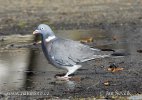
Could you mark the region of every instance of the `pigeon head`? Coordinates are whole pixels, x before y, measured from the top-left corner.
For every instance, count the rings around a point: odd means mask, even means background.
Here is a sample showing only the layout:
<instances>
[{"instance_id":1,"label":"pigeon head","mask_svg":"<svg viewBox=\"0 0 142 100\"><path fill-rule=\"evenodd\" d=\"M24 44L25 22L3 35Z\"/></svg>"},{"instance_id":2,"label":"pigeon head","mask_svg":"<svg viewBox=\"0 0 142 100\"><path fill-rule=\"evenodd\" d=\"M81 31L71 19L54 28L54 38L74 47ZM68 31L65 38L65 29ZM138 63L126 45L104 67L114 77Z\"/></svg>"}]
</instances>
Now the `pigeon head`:
<instances>
[{"instance_id":1,"label":"pigeon head","mask_svg":"<svg viewBox=\"0 0 142 100\"><path fill-rule=\"evenodd\" d=\"M40 34L44 37L55 36L53 31L52 30L48 25L44 24L40 24L37 29L32 33L35 34Z\"/></svg>"}]
</instances>

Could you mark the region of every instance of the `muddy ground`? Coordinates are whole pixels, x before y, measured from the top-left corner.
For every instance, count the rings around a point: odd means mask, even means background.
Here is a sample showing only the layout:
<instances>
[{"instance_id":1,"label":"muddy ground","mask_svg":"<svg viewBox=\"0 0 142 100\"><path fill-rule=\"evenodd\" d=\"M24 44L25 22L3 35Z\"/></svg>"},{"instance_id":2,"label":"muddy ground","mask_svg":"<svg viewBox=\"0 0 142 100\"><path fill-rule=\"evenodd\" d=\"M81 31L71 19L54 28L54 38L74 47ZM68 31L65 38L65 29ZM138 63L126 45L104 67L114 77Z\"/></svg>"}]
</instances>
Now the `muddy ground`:
<instances>
[{"instance_id":1,"label":"muddy ground","mask_svg":"<svg viewBox=\"0 0 142 100\"><path fill-rule=\"evenodd\" d=\"M16 34L30 34L34 28L38 26L37 25L41 23L45 23L51 25L52 28L57 30L62 29L88 29L96 27L105 27L108 23L108 25L112 24L125 24L129 23L132 24L141 23L142 21L142 12L141 14L142 6L142 1L140 0L135 1L131 0L90 0L84 1L74 0L70 1L62 0L55 1L57 0L31 0L27 1L23 0L19 1L19 0L12 1L10 0L6 0L4 3L3 0L0 0L0 31L1 35Z\"/></svg>"},{"instance_id":2,"label":"muddy ground","mask_svg":"<svg viewBox=\"0 0 142 100\"><path fill-rule=\"evenodd\" d=\"M142 7L141 0L134 1L120 0L107 1L103 0L99 1L95 0L89 0L81 2L77 0L72 0L72 2L60 1L62 0L57 1L43 0L31 0L27 1L23 0L19 1L18 0L12 1L8 0L4 2L0 0L1 9L0 10L0 35L1 35L0 39L1 43L8 40L3 36L14 34L28 35L32 33L32 32L39 23L45 23L50 25L57 33L64 32L68 34L70 30L91 30L96 29L100 31L93 34L95 35L92 35L94 42L86 43L92 47L97 47L101 49L112 49L116 51L125 51L125 53L129 53L129 55L119 58L109 58L92 60L87 62L83 64L84 67L76 72L73 76L74 78L68 82L59 81L54 78L55 75L65 73L63 70L59 70L48 64L40 48L40 45L33 45L33 38L29 38L31 39L28 43L19 41L22 43L14 41L13 43L9 42L4 45L1 45L1 49L4 51L8 50L15 49L21 50L23 48L27 48L31 50L30 59L31 63L28 66L27 72L25 72L27 77L26 78L25 84L22 88L12 91L36 91L41 92L48 93L48 95L40 96L6 96L2 94L0 97L2 98L17 99L35 99L39 100L53 98L104 98L108 99L119 98L125 99L131 95L142 94L142 52L142 44L141 46L142 38L142 16L141 11ZM111 72L107 70L111 64L115 63L118 68L125 68L121 71L115 72ZM107 36L104 38L98 38L100 33L102 37L103 36ZM64 35L65 38L69 36ZM50 68L46 68L47 65ZM14 39L9 41L13 41L15 38ZM77 39L71 38L75 40ZM57 31L62 30L64 31Z\"/></svg>"},{"instance_id":3,"label":"muddy ground","mask_svg":"<svg viewBox=\"0 0 142 100\"><path fill-rule=\"evenodd\" d=\"M108 49L126 53L127 55L123 57L114 57L99 59L94 60L83 63L83 67L71 76L74 77L69 81L60 81L55 78L55 75L65 73L66 71L55 68L47 62L42 52L40 45L34 45L32 39L33 38L27 39L28 43L24 42L19 43L15 41L22 41L18 39L22 37L17 38L17 40L10 40L16 42L6 44L2 46L2 51L10 50L8 51L15 49L19 51L23 48L27 48L31 51L30 55L29 64L27 70L23 72L26 74L25 85L19 89L12 89L12 92L27 91L33 91L47 93L46 95L39 96L5 96L8 98L34 99L41 100L45 98L47 99L56 98L56 99L63 98L68 98L72 99L79 98L110 98L108 99L118 98L125 99L130 96L137 95L142 93L142 73L141 75L142 69L142 62L141 51L142 47L141 42L142 34L141 25L131 24L117 26L119 25L109 25L97 27L94 29L99 29L98 33L93 33L95 30L91 31L93 34L90 35L94 37L94 42L86 43L92 47L97 47L101 49ZM64 37L69 37L65 34L73 33L74 35L79 32L77 30L72 32L72 30L68 31L63 30L59 31L55 30L59 36L65 31ZM109 66L114 63L118 68L123 68L123 70L118 71L114 72L108 71ZM3 36L3 43L9 39ZM84 31L89 33L89 31L79 30L82 35ZM26 38L22 38L24 41ZM72 37L69 38L73 39Z\"/></svg>"}]
</instances>

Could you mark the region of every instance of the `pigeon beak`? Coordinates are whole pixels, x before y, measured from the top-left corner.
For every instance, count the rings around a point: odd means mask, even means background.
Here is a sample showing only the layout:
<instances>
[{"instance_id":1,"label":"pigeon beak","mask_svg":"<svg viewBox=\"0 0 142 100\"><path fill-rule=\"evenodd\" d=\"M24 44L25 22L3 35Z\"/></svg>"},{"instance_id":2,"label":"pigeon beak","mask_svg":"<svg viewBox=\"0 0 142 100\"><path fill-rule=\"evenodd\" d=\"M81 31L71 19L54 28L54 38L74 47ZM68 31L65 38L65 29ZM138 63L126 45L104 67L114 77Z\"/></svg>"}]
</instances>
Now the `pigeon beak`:
<instances>
[{"instance_id":1,"label":"pigeon beak","mask_svg":"<svg viewBox=\"0 0 142 100\"><path fill-rule=\"evenodd\" d=\"M35 34L39 34L40 32L40 30L36 30L32 33Z\"/></svg>"}]
</instances>

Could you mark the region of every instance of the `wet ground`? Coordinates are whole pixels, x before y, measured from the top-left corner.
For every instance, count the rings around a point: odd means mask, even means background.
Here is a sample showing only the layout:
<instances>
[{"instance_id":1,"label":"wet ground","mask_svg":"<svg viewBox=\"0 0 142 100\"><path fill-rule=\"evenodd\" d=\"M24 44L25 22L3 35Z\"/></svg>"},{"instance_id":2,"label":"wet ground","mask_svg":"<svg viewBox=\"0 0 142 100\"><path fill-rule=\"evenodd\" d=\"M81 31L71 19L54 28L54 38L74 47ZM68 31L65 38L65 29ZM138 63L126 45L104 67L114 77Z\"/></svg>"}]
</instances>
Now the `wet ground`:
<instances>
[{"instance_id":1,"label":"wet ground","mask_svg":"<svg viewBox=\"0 0 142 100\"><path fill-rule=\"evenodd\" d=\"M40 100L52 98L58 99L61 98L105 98L110 99L114 98L119 100L120 99L125 99L129 97L128 99L141 99L142 97L142 87L142 56L142 44L141 46L142 38L142 9L142 4L141 0L88 0L80 2L77 0L68 1L64 0L27 0L29 1L21 0L13 0L15 1L7 0L4 2L0 0L0 69L0 99L25 99L23 100L34 99ZM31 34L35 27L41 23L45 23L50 25L54 29L58 36L62 37L61 36L75 40L81 40L85 38L93 38L92 42L86 44L92 47L97 47L101 49L110 50L114 50L117 52L124 52L128 56L122 57L116 57L92 60L84 63L82 68L72 75L73 78L68 82L56 80L55 75L58 74L66 73L66 71L59 69L57 69L48 63L45 58L41 50L40 45L33 45L34 38ZM116 70L114 65L114 70L108 70L109 66L115 64L119 71ZM13 35L14 34L22 34L20 35ZM6 35L10 35L12 36L4 36Z\"/></svg>"},{"instance_id":2,"label":"wet ground","mask_svg":"<svg viewBox=\"0 0 142 100\"><path fill-rule=\"evenodd\" d=\"M0 89L2 91L1 98L11 98L31 99L35 99L39 100L53 98L103 98L109 99L114 98L121 98L123 99L135 95L142 94L142 59L141 55L142 45L141 46L142 39L142 35L141 24L125 24L119 24L101 25L92 29L86 30L81 29L79 30L55 30L56 35L61 37L68 38L78 41L88 37L88 38L93 37L93 42L86 44L92 47L97 47L101 49L111 49L117 52L122 52L130 54L123 57L114 57L94 60L84 63L82 68L72 75L73 78L69 81L61 81L56 79L55 76L57 74L67 73L65 70L58 69L49 64L45 58L39 45L33 45L33 36L13 36L13 38L9 38L2 35L0 45L1 45L0 60L0 66L1 70L0 81L1 88ZM114 72L107 70L111 64L115 64L119 68L123 68L123 70L118 71ZM29 96L6 95L6 93L18 93L20 92L21 94L26 92Z\"/></svg>"}]
</instances>

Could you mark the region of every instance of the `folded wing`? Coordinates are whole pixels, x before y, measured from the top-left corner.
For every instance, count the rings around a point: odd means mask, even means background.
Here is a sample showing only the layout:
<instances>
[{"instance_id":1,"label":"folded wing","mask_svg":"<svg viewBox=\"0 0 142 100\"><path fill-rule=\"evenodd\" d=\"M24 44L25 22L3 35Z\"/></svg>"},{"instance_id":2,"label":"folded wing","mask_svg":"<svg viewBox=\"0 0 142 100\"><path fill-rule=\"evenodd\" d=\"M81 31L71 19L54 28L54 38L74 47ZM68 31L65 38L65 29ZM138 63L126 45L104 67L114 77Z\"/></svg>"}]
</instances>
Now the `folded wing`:
<instances>
[{"instance_id":1,"label":"folded wing","mask_svg":"<svg viewBox=\"0 0 142 100\"><path fill-rule=\"evenodd\" d=\"M83 62L88 60L97 58L97 56L93 56L99 52L99 49L93 49L86 45L82 44L79 42L71 40L58 38L58 39L55 40L49 44L47 44L48 50L49 53L52 59L57 63L63 66L69 66L76 65L78 63Z\"/></svg>"}]
</instances>

